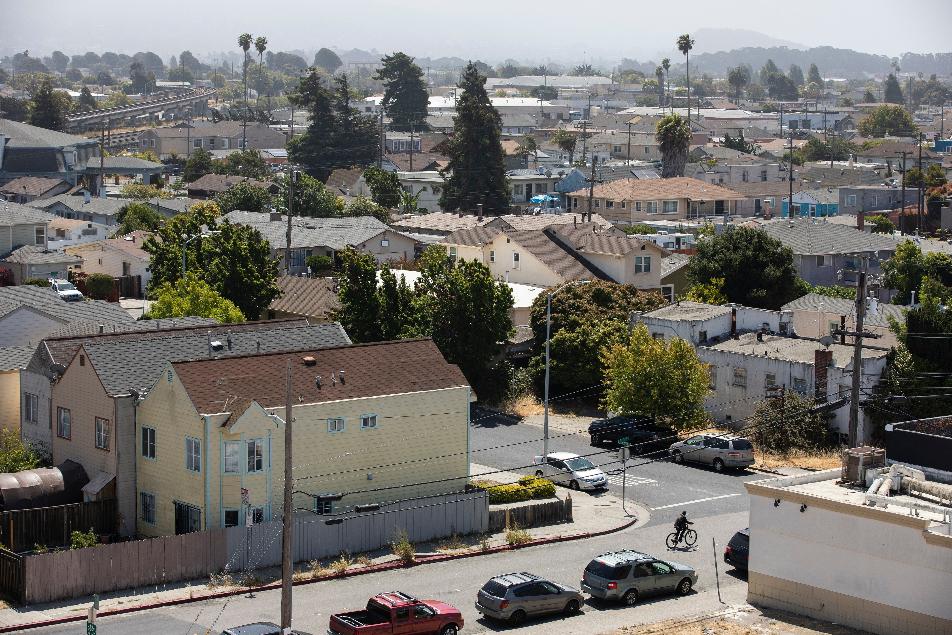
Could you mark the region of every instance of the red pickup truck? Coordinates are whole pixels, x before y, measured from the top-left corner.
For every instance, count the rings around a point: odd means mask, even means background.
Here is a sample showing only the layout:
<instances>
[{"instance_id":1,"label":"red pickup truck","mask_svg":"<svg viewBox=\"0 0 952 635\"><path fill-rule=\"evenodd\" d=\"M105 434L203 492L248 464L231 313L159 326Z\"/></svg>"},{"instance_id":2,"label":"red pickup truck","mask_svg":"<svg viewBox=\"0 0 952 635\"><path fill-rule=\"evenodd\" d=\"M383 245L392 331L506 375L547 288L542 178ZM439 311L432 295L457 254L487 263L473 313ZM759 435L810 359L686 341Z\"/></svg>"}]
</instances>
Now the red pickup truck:
<instances>
[{"instance_id":1,"label":"red pickup truck","mask_svg":"<svg viewBox=\"0 0 952 635\"><path fill-rule=\"evenodd\" d=\"M419 600L401 592L390 592L377 595L369 600L364 610L331 615L329 627L327 631L327 635L456 635L463 626L464 622L460 611L451 605L433 600Z\"/></svg>"}]
</instances>

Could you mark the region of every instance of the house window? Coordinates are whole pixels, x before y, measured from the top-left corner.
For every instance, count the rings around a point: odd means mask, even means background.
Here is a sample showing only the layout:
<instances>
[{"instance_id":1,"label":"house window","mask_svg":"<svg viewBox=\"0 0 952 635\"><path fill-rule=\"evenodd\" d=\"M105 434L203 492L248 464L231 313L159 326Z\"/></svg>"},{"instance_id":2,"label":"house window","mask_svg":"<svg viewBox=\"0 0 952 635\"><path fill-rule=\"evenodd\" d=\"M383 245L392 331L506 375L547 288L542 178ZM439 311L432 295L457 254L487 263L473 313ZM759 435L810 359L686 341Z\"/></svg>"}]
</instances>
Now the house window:
<instances>
[{"instance_id":1,"label":"house window","mask_svg":"<svg viewBox=\"0 0 952 635\"><path fill-rule=\"evenodd\" d=\"M766 182L768 177L768 173L767 170L761 170L760 175L760 179L762 182Z\"/></svg>"},{"instance_id":2,"label":"house window","mask_svg":"<svg viewBox=\"0 0 952 635\"><path fill-rule=\"evenodd\" d=\"M793 378L793 387L794 391L800 394L806 394L806 380L799 378Z\"/></svg>"},{"instance_id":3,"label":"house window","mask_svg":"<svg viewBox=\"0 0 952 635\"><path fill-rule=\"evenodd\" d=\"M44 227L35 227L35 245L43 245L45 242L45 231Z\"/></svg>"},{"instance_id":4,"label":"house window","mask_svg":"<svg viewBox=\"0 0 952 635\"><path fill-rule=\"evenodd\" d=\"M109 420L99 417L95 417L95 448L109 451L110 427Z\"/></svg>"},{"instance_id":5,"label":"house window","mask_svg":"<svg viewBox=\"0 0 952 635\"><path fill-rule=\"evenodd\" d=\"M226 441L224 445L224 463L223 468L225 473L238 473L240 468L239 458L240 452L240 441Z\"/></svg>"},{"instance_id":6,"label":"house window","mask_svg":"<svg viewBox=\"0 0 952 635\"><path fill-rule=\"evenodd\" d=\"M264 522L265 518L265 511L263 507L252 507L248 509L251 519L252 524L260 524Z\"/></svg>"},{"instance_id":7,"label":"house window","mask_svg":"<svg viewBox=\"0 0 952 635\"><path fill-rule=\"evenodd\" d=\"M324 500L318 497L319 498L315 498L315 505L314 510L316 514L323 515L333 514L333 501L329 500Z\"/></svg>"},{"instance_id":8,"label":"house window","mask_svg":"<svg viewBox=\"0 0 952 635\"><path fill-rule=\"evenodd\" d=\"M744 368L733 368L733 380L732 385L739 387L746 387L747 383L747 370Z\"/></svg>"},{"instance_id":9,"label":"house window","mask_svg":"<svg viewBox=\"0 0 952 635\"><path fill-rule=\"evenodd\" d=\"M811 215L816 215L816 205L812 204L809 207L809 211Z\"/></svg>"},{"instance_id":10,"label":"house window","mask_svg":"<svg viewBox=\"0 0 952 635\"><path fill-rule=\"evenodd\" d=\"M263 455L264 446L263 439L251 439L246 442L247 456L247 469L248 473L255 473L263 470Z\"/></svg>"},{"instance_id":11,"label":"house window","mask_svg":"<svg viewBox=\"0 0 952 635\"><path fill-rule=\"evenodd\" d=\"M524 186L522 184L518 184L513 186L513 192L515 196L519 196L523 195L523 190Z\"/></svg>"},{"instance_id":12,"label":"house window","mask_svg":"<svg viewBox=\"0 0 952 635\"><path fill-rule=\"evenodd\" d=\"M654 214L658 213L658 201L646 201L644 204L646 212L650 214Z\"/></svg>"},{"instance_id":13,"label":"house window","mask_svg":"<svg viewBox=\"0 0 952 635\"><path fill-rule=\"evenodd\" d=\"M706 330L702 330L698 332L698 339L699 343L706 343L708 338L708 335Z\"/></svg>"},{"instance_id":14,"label":"house window","mask_svg":"<svg viewBox=\"0 0 952 635\"><path fill-rule=\"evenodd\" d=\"M578 204L579 200L578 198L574 198L572 199L573 203L573 205L572 203L573 208L578 208Z\"/></svg>"},{"instance_id":15,"label":"house window","mask_svg":"<svg viewBox=\"0 0 952 635\"><path fill-rule=\"evenodd\" d=\"M495 261L495 254L494 250L490 250L489 255L489 261L492 263L496 262Z\"/></svg>"},{"instance_id":16,"label":"house window","mask_svg":"<svg viewBox=\"0 0 952 635\"><path fill-rule=\"evenodd\" d=\"M140 492L140 497L139 501L140 505L140 519L144 522L150 524L155 524L155 514L156 510L154 493Z\"/></svg>"},{"instance_id":17,"label":"house window","mask_svg":"<svg viewBox=\"0 0 952 635\"><path fill-rule=\"evenodd\" d=\"M849 206L854 206L856 203L856 195L848 195L846 198L846 204Z\"/></svg>"},{"instance_id":18,"label":"house window","mask_svg":"<svg viewBox=\"0 0 952 635\"><path fill-rule=\"evenodd\" d=\"M642 211L642 203L639 201L634 203L634 209L639 212Z\"/></svg>"},{"instance_id":19,"label":"house window","mask_svg":"<svg viewBox=\"0 0 952 635\"><path fill-rule=\"evenodd\" d=\"M377 415L362 415L360 418L360 425L361 429L373 429L377 428Z\"/></svg>"},{"instance_id":20,"label":"house window","mask_svg":"<svg viewBox=\"0 0 952 635\"><path fill-rule=\"evenodd\" d=\"M513 269L518 270L520 267L520 256L519 252L513 252L512 259L513 263L512 265Z\"/></svg>"},{"instance_id":21,"label":"house window","mask_svg":"<svg viewBox=\"0 0 952 635\"><path fill-rule=\"evenodd\" d=\"M141 430L141 453L144 458L152 459L156 459L156 431L154 428L144 427Z\"/></svg>"},{"instance_id":22,"label":"house window","mask_svg":"<svg viewBox=\"0 0 952 635\"><path fill-rule=\"evenodd\" d=\"M214 149L215 147L215 138L210 138L208 141L208 146L210 149Z\"/></svg>"},{"instance_id":23,"label":"house window","mask_svg":"<svg viewBox=\"0 0 952 635\"><path fill-rule=\"evenodd\" d=\"M614 201L609 200L607 201L606 202L606 209L612 209L614 206Z\"/></svg>"},{"instance_id":24,"label":"house window","mask_svg":"<svg viewBox=\"0 0 952 635\"><path fill-rule=\"evenodd\" d=\"M742 181L744 182L748 182L749 180L749 175L747 170L742 171Z\"/></svg>"},{"instance_id":25,"label":"house window","mask_svg":"<svg viewBox=\"0 0 952 635\"><path fill-rule=\"evenodd\" d=\"M708 365L709 387L710 390L716 390L717 367L713 365Z\"/></svg>"},{"instance_id":26,"label":"house window","mask_svg":"<svg viewBox=\"0 0 952 635\"><path fill-rule=\"evenodd\" d=\"M832 335L834 331L838 330L840 325L837 321L829 321L828 324L829 329L829 333Z\"/></svg>"},{"instance_id":27,"label":"house window","mask_svg":"<svg viewBox=\"0 0 952 635\"><path fill-rule=\"evenodd\" d=\"M185 442L185 461L186 469L190 471L199 472L201 471L201 443L199 439L191 437L186 437Z\"/></svg>"},{"instance_id":28,"label":"house window","mask_svg":"<svg viewBox=\"0 0 952 635\"><path fill-rule=\"evenodd\" d=\"M635 273L650 273L651 267L651 256L635 256Z\"/></svg>"},{"instance_id":29,"label":"house window","mask_svg":"<svg viewBox=\"0 0 952 635\"><path fill-rule=\"evenodd\" d=\"M773 373L765 373L764 383L765 389L770 389L776 385L776 375Z\"/></svg>"},{"instance_id":30,"label":"house window","mask_svg":"<svg viewBox=\"0 0 952 635\"><path fill-rule=\"evenodd\" d=\"M673 285L663 285L661 289L662 295L664 299L668 304L674 302L674 298Z\"/></svg>"},{"instance_id":31,"label":"house window","mask_svg":"<svg viewBox=\"0 0 952 635\"><path fill-rule=\"evenodd\" d=\"M193 148L199 149L203 147L202 139L200 138L196 138L198 139L193 140Z\"/></svg>"},{"instance_id":32,"label":"house window","mask_svg":"<svg viewBox=\"0 0 952 635\"><path fill-rule=\"evenodd\" d=\"M389 240L387 239L381 239L380 244L380 246L384 248L389 247Z\"/></svg>"},{"instance_id":33,"label":"house window","mask_svg":"<svg viewBox=\"0 0 952 635\"><path fill-rule=\"evenodd\" d=\"M613 148L613 152L616 153L620 153L621 151L621 146L619 145L614 145Z\"/></svg>"},{"instance_id":34,"label":"house window","mask_svg":"<svg viewBox=\"0 0 952 635\"><path fill-rule=\"evenodd\" d=\"M817 255L816 258L816 263L817 267L825 267L831 265L831 257L827 255Z\"/></svg>"},{"instance_id":35,"label":"house window","mask_svg":"<svg viewBox=\"0 0 952 635\"><path fill-rule=\"evenodd\" d=\"M873 194L871 203L874 208L878 205L878 195L874 195Z\"/></svg>"},{"instance_id":36,"label":"house window","mask_svg":"<svg viewBox=\"0 0 952 635\"><path fill-rule=\"evenodd\" d=\"M596 208L600 208L600 200L595 200L594 203L594 207Z\"/></svg>"},{"instance_id":37,"label":"house window","mask_svg":"<svg viewBox=\"0 0 952 635\"><path fill-rule=\"evenodd\" d=\"M239 510L235 509L225 509L223 519L225 527L233 527L238 526L239 522Z\"/></svg>"},{"instance_id":38,"label":"house window","mask_svg":"<svg viewBox=\"0 0 952 635\"><path fill-rule=\"evenodd\" d=\"M626 203L625 201L621 201L620 204L620 208L622 209L626 209Z\"/></svg>"},{"instance_id":39,"label":"house window","mask_svg":"<svg viewBox=\"0 0 952 635\"><path fill-rule=\"evenodd\" d=\"M449 258L452 260L456 260L457 256L457 248L454 246L450 246L449 249Z\"/></svg>"},{"instance_id":40,"label":"house window","mask_svg":"<svg viewBox=\"0 0 952 635\"><path fill-rule=\"evenodd\" d=\"M327 418L327 424L328 432L332 433L336 433L343 432L344 430L345 421L344 418Z\"/></svg>"},{"instance_id":41,"label":"house window","mask_svg":"<svg viewBox=\"0 0 952 635\"><path fill-rule=\"evenodd\" d=\"M57 408L57 436L66 439L71 439L71 414L69 409L63 408Z\"/></svg>"},{"instance_id":42,"label":"house window","mask_svg":"<svg viewBox=\"0 0 952 635\"><path fill-rule=\"evenodd\" d=\"M179 502L174 502L175 528L175 534L179 535L192 532L201 531L201 510L197 507Z\"/></svg>"},{"instance_id":43,"label":"house window","mask_svg":"<svg viewBox=\"0 0 952 635\"><path fill-rule=\"evenodd\" d=\"M663 205L662 212L666 214L671 213L677 213L678 209L678 200L664 200Z\"/></svg>"},{"instance_id":44,"label":"house window","mask_svg":"<svg viewBox=\"0 0 952 635\"><path fill-rule=\"evenodd\" d=\"M24 421L35 424L38 423L38 396L30 393L24 393Z\"/></svg>"}]
</instances>

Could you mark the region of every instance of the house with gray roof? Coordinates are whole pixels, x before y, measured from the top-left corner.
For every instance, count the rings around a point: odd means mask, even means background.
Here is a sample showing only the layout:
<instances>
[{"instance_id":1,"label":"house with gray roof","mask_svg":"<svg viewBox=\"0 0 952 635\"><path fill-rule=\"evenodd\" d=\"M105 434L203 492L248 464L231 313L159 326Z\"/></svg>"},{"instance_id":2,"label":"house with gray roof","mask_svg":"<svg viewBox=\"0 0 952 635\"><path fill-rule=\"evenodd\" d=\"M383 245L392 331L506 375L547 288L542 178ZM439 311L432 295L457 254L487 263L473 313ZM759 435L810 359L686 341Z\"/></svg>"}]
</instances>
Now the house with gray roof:
<instances>
[{"instance_id":1,"label":"house with gray roof","mask_svg":"<svg viewBox=\"0 0 952 635\"><path fill-rule=\"evenodd\" d=\"M69 270L82 264L82 259L59 250L51 250L39 245L26 245L18 248L0 260L0 266L10 271L12 275L14 284L19 285L29 280L56 278L67 278Z\"/></svg>"},{"instance_id":2,"label":"house with gray roof","mask_svg":"<svg viewBox=\"0 0 952 635\"><path fill-rule=\"evenodd\" d=\"M71 188L70 184L62 179L28 176L23 176L9 181L0 187L0 197L13 202L24 204L39 198L46 198L64 193Z\"/></svg>"},{"instance_id":3,"label":"house with gray roof","mask_svg":"<svg viewBox=\"0 0 952 635\"><path fill-rule=\"evenodd\" d=\"M830 335L832 331L843 328L856 331L856 304L854 300L809 293L782 306L780 310L791 313L793 329L797 334L817 339ZM890 320L905 323L905 314L909 307L880 302L875 299L868 299L864 321L864 331L872 333L877 337L868 339L866 343L879 347L890 348L897 344L896 336L890 328ZM846 343L845 338L835 337L841 343Z\"/></svg>"},{"instance_id":4,"label":"house with gray roof","mask_svg":"<svg viewBox=\"0 0 952 635\"><path fill-rule=\"evenodd\" d=\"M307 273L307 258L319 255L335 258L337 252L349 248L372 254L379 263L413 258L415 254L416 240L389 227L372 216L327 218L293 217L292 222L290 264L290 275L299 275ZM270 243L273 255L281 261L279 266L283 271L287 247L287 216L277 213L260 213L235 210L224 215L228 221L257 229Z\"/></svg>"},{"instance_id":5,"label":"house with gray roof","mask_svg":"<svg viewBox=\"0 0 952 635\"><path fill-rule=\"evenodd\" d=\"M0 184L25 176L40 177L62 180L74 187L85 172L88 164L98 162L100 154L98 140L72 135L6 119L0 119Z\"/></svg>"},{"instance_id":6,"label":"house with gray roof","mask_svg":"<svg viewBox=\"0 0 952 635\"><path fill-rule=\"evenodd\" d=\"M898 242L893 237L881 234L867 233L850 226L827 222L816 218L780 219L761 224L761 229L793 251L794 263L800 276L810 284L826 286L835 285L855 287L862 256L869 257L869 273L876 276L881 272L880 263L894 254Z\"/></svg>"},{"instance_id":7,"label":"house with gray roof","mask_svg":"<svg viewBox=\"0 0 952 635\"><path fill-rule=\"evenodd\" d=\"M226 120L217 122L194 121L190 124L183 123L168 127L148 129L139 134L138 141L140 151L152 150L162 161L174 154L184 158L194 149L204 149L210 151L242 149L243 133L241 121ZM285 134L262 123L248 121L245 139L248 149L261 149L284 148L287 140Z\"/></svg>"},{"instance_id":8,"label":"house with gray roof","mask_svg":"<svg viewBox=\"0 0 952 635\"><path fill-rule=\"evenodd\" d=\"M47 234L52 215L28 206L10 202L0 202L0 258L5 257L13 251L24 246L37 246L46 248L48 244Z\"/></svg>"},{"instance_id":9,"label":"house with gray roof","mask_svg":"<svg viewBox=\"0 0 952 635\"><path fill-rule=\"evenodd\" d=\"M86 496L94 500L117 498L121 522L120 533L127 535L134 533L137 507L136 461L154 459L157 453L181 453L185 439L174 439L151 421L142 421L142 438L136 438L137 404L162 378L163 371L170 362L177 362L244 357L277 352L310 351L349 345L350 341L339 323L309 325L304 319L142 332L139 337L113 336L95 337L83 342L52 385L51 406L53 414L52 456L55 464L70 459L82 465L92 481L100 485L97 491L85 491Z\"/></svg>"},{"instance_id":10,"label":"house with gray roof","mask_svg":"<svg viewBox=\"0 0 952 635\"><path fill-rule=\"evenodd\" d=\"M82 220L109 226L114 226L118 224L118 214L133 201L127 199L105 198L92 196L87 192L73 194L62 194L48 198L31 201L30 206L64 218Z\"/></svg>"}]
</instances>

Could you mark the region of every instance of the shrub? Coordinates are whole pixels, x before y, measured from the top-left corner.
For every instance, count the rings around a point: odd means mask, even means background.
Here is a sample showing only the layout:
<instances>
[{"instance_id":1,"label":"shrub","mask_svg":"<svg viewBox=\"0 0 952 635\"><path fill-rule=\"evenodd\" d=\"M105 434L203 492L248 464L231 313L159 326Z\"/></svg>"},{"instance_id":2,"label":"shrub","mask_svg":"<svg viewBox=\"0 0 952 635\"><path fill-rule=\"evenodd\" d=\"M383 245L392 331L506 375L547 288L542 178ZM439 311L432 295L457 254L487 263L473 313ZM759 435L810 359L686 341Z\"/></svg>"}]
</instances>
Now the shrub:
<instances>
[{"instance_id":1,"label":"shrub","mask_svg":"<svg viewBox=\"0 0 952 635\"><path fill-rule=\"evenodd\" d=\"M88 532L74 531L71 534L71 540L70 549L78 549L96 546L100 543L98 537L91 527Z\"/></svg>"},{"instance_id":2,"label":"shrub","mask_svg":"<svg viewBox=\"0 0 952 635\"><path fill-rule=\"evenodd\" d=\"M532 541L532 536L524 529L519 528L516 523L512 523L506 530L506 542L511 546L517 546L526 544Z\"/></svg>"},{"instance_id":3,"label":"shrub","mask_svg":"<svg viewBox=\"0 0 952 635\"><path fill-rule=\"evenodd\" d=\"M21 284L24 285L28 285L40 287L49 287L52 285L48 279L34 278L24 280Z\"/></svg>"},{"instance_id":4,"label":"shrub","mask_svg":"<svg viewBox=\"0 0 952 635\"><path fill-rule=\"evenodd\" d=\"M235 586L235 581L232 575L228 571L223 571L220 573L214 573L209 576L209 581L208 585L210 588L225 587L231 587Z\"/></svg>"},{"instance_id":5,"label":"shrub","mask_svg":"<svg viewBox=\"0 0 952 635\"><path fill-rule=\"evenodd\" d=\"M310 268L312 274L318 275L321 274L325 274L333 271L333 261L330 257L323 255L312 255L306 259L306 266Z\"/></svg>"},{"instance_id":6,"label":"shrub","mask_svg":"<svg viewBox=\"0 0 952 635\"><path fill-rule=\"evenodd\" d=\"M333 573L333 569L323 563L319 560L314 560L309 563L310 572L312 577L320 578L321 577L327 577Z\"/></svg>"},{"instance_id":7,"label":"shrub","mask_svg":"<svg viewBox=\"0 0 952 635\"><path fill-rule=\"evenodd\" d=\"M409 540L408 533L404 530L398 530L395 534L391 544L392 553L397 556L404 564L410 564L414 562L415 556L415 547Z\"/></svg>"},{"instance_id":8,"label":"shrub","mask_svg":"<svg viewBox=\"0 0 952 635\"><path fill-rule=\"evenodd\" d=\"M450 537L439 543L436 549L438 551L455 551L467 548L467 544L462 540L458 534L453 533Z\"/></svg>"},{"instance_id":9,"label":"shrub","mask_svg":"<svg viewBox=\"0 0 952 635\"><path fill-rule=\"evenodd\" d=\"M86 279L86 291L88 296L93 299L104 300L108 300L112 294L114 286L113 278L107 274L99 273L90 274Z\"/></svg>"},{"instance_id":10,"label":"shrub","mask_svg":"<svg viewBox=\"0 0 952 635\"><path fill-rule=\"evenodd\" d=\"M330 568L338 575L342 575L353 562L349 555L345 552L342 552L337 559L331 563Z\"/></svg>"},{"instance_id":11,"label":"shrub","mask_svg":"<svg viewBox=\"0 0 952 635\"><path fill-rule=\"evenodd\" d=\"M553 483L545 479L539 478L532 475L528 475L520 478L517 483L509 484L500 484L493 481L474 481L473 485L487 491L489 498L489 503L494 505L522 502L533 499L540 499L551 498L555 496L555 487Z\"/></svg>"}]
</instances>

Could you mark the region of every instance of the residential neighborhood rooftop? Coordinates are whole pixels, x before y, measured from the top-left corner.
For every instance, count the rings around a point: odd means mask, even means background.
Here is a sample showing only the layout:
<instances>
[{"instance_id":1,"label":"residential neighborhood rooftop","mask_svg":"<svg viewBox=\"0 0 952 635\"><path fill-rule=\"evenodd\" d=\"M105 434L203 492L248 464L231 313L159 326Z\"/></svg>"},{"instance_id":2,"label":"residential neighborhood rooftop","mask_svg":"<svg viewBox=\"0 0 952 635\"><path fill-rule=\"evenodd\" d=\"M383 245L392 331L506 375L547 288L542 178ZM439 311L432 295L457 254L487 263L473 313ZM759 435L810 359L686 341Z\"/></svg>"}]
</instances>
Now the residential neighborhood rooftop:
<instances>
[{"instance_id":1,"label":"residential neighborhood rooftop","mask_svg":"<svg viewBox=\"0 0 952 635\"><path fill-rule=\"evenodd\" d=\"M50 288L27 285L0 287L0 317L24 306L37 310L65 322L85 322L99 324L126 324L134 322L133 318L117 304L96 300L89 300L82 302L65 302Z\"/></svg>"},{"instance_id":2,"label":"residential neighborhood rooftop","mask_svg":"<svg viewBox=\"0 0 952 635\"><path fill-rule=\"evenodd\" d=\"M746 197L722 186L706 183L698 179L686 177L675 177L664 179L620 179L596 185L594 189L594 197L622 201L632 201L674 199L684 198L700 201L727 200L742 200ZM586 196L590 193L588 188L569 193L570 196Z\"/></svg>"},{"instance_id":3,"label":"residential neighborhood rooftop","mask_svg":"<svg viewBox=\"0 0 952 635\"><path fill-rule=\"evenodd\" d=\"M678 321L705 321L731 312L731 308L727 306L706 304L688 301L679 301L649 312L645 313L644 317Z\"/></svg>"},{"instance_id":4,"label":"residential neighborhood rooftop","mask_svg":"<svg viewBox=\"0 0 952 635\"><path fill-rule=\"evenodd\" d=\"M792 362L814 364L816 350L826 348L833 352L833 366L844 369L850 367L852 363L854 347L835 343L827 347L815 340L795 337L765 334L758 340L758 333L745 333L705 348L713 350L772 358ZM862 353L863 359L878 359L886 356L889 351L865 348Z\"/></svg>"},{"instance_id":5,"label":"residential neighborhood rooftop","mask_svg":"<svg viewBox=\"0 0 952 635\"><path fill-rule=\"evenodd\" d=\"M844 254L866 252L894 251L897 245L897 241L893 237L881 234L867 233L848 226L828 222L815 218L801 218L797 219L778 219L761 224L761 229L791 249L795 254L806 255Z\"/></svg>"}]
</instances>

